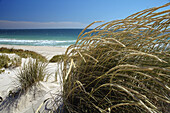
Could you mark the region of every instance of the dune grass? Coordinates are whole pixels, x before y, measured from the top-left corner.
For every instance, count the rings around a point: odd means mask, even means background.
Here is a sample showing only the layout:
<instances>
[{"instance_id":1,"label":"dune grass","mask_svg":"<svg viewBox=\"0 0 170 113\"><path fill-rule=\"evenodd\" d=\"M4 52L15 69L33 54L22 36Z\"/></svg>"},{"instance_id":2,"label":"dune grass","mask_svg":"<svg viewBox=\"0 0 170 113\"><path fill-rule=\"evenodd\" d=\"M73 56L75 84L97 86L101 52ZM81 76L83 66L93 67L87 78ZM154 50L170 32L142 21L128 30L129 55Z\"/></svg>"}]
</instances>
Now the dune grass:
<instances>
[{"instance_id":1,"label":"dune grass","mask_svg":"<svg viewBox=\"0 0 170 113\"><path fill-rule=\"evenodd\" d=\"M6 55L0 55L0 74L6 70L2 69L3 68L7 68L8 66L8 64L10 60L8 56Z\"/></svg>"},{"instance_id":2,"label":"dune grass","mask_svg":"<svg viewBox=\"0 0 170 113\"><path fill-rule=\"evenodd\" d=\"M4 68L2 67L7 68L8 68L10 60L10 58L6 55L2 55L4 54L0 55L0 68Z\"/></svg>"},{"instance_id":3,"label":"dune grass","mask_svg":"<svg viewBox=\"0 0 170 113\"><path fill-rule=\"evenodd\" d=\"M17 74L17 80L18 80L21 91L25 91L24 92L28 90L30 88L35 85L40 81L44 81L45 77L47 77L49 74L47 70L47 67L48 63L38 61L40 60L38 59L29 59L29 61L24 64L22 68L21 68Z\"/></svg>"},{"instance_id":4,"label":"dune grass","mask_svg":"<svg viewBox=\"0 0 170 113\"><path fill-rule=\"evenodd\" d=\"M25 58L32 57L34 59L40 59L38 60L45 62L43 61L47 61L47 59L43 56L35 52L27 50L19 49L12 49L14 48L8 49L10 48L1 47L0 49L0 53L14 53L21 57L21 58Z\"/></svg>"},{"instance_id":5,"label":"dune grass","mask_svg":"<svg viewBox=\"0 0 170 113\"><path fill-rule=\"evenodd\" d=\"M36 59L38 59L43 62L47 62L47 59L43 56L35 52L26 50L19 49L15 49L11 48L11 49L3 47L0 48L0 53L4 53L4 55L1 55L0 58L0 73L4 72L5 70L1 68L16 67L17 67L21 65L21 58L26 58L30 57ZM13 53L18 55L20 57L15 57L11 59L6 55L5 54L5 53L9 53L7 54Z\"/></svg>"},{"instance_id":6,"label":"dune grass","mask_svg":"<svg viewBox=\"0 0 170 113\"><path fill-rule=\"evenodd\" d=\"M3 54L1 55L0 56L0 74L5 71L3 68L9 68L9 67L13 68L17 67L21 65L21 58L19 57L9 58L8 55Z\"/></svg>"},{"instance_id":7,"label":"dune grass","mask_svg":"<svg viewBox=\"0 0 170 113\"><path fill-rule=\"evenodd\" d=\"M52 58L48 61L52 63L56 62L60 62L64 61L65 57L65 55L63 54L61 55L56 55L52 57Z\"/></svg>"},{"instance_id":8,"label":"dune grass","mask_svg":"<svg viewBox=\"0 0 170 113\"><path fill-rule=\"evenodd\" d=\"M169 107L170 103L170 41L169 39L170 35L169 31L170 19L170 10L168 10L157 12L157 10L170 5L169 3L162 6L144 10L136 13L124 19L111 21L103 24L88 32L83 33L85 30L96 22L94 22L85 28L79 35L76 44L69 46L66 51L65 56L63 74L63 103L61 111L65 113L96 113L100 112L104 113L123 112L138 112L143 113L154 112L166 112L170 111Z\"/></svg>"}]
</instances>

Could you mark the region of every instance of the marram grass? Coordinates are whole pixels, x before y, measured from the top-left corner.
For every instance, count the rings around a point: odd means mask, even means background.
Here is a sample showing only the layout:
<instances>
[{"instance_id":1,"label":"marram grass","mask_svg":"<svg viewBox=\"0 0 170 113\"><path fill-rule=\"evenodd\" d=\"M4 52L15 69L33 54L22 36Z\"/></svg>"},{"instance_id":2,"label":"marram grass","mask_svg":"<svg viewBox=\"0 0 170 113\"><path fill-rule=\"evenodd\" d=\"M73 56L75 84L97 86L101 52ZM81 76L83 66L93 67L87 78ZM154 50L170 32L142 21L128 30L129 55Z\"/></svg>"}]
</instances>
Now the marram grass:
<instances>
[{"instance_id":1,"label":"marram grass","mask_svg":"<svg viewBox=\"0 0 170 113\"><path fill-rule=\"evenodd\" d=\"M19 88L20 86L21 91L25 92L30 88L35 85L40 81L44 81L46 76L48 79L49 74L47 70L47 67L48 63L44 62L40 62L39 59L29 59L29 61L23 65L23 66L19 71L17 74L17 79L19 83Z\"/></svg>"},{"instance_id":2,"label":"marram grass","mask_svg":"<svg viewBox=\"0 0 170 113\"><path fill-rule=\"evenodd\" d=\"M48 60L43 56L42 55L37 53L33 51L26 50L20 49L9 48L1 47L0 49L0 53L14 53L21 57L22 58L29 58L30 57L34 59L38 59L43 62Z\"/></svg>"},{"instance_id":3,"label":"marram grass","mask_svg":"<svg viewBox=\"0 0 170 113\"><path fill-rule=\"evenodd\" d=\"M17 57L9 58L8 55L3 54L1 55L0 56L0 74L3 72L5 72L4 68L13 68L17 67L21 65L21 61L22 62L20 57Z\"/></svg>"},{"instance_id":4,"label":"marram grass","mask_svg":"<svg viewBox=\"0 0 170 113\"><path fill-rule=\"evenodd\" d=\"M88 32L83 33L88 27L95 23L95 22L86 27L79 35L76 44L69 46L65 54L63 74L63 106L61 111L73 113L96 113L100 112L102 113L132 112L153 113L170 111L170 47L170 26L170 10L166 10L159 12L156 10L169 6L170 2L162 6L144 10L136 13L124 19L111 21L103 24Z\"/></svg>"},{"instance_id":5,"label":"marram grass","mask_svg":"<svg viewBox=\"0 0 170 113\"><path fill-rule=\"evenodd\" d=\"M61 54L63 55L56 55L52 57L52 58L48 61L52 63L57 62L61 62L65 59L65 55Z\"/></svg>"}]
</instances>

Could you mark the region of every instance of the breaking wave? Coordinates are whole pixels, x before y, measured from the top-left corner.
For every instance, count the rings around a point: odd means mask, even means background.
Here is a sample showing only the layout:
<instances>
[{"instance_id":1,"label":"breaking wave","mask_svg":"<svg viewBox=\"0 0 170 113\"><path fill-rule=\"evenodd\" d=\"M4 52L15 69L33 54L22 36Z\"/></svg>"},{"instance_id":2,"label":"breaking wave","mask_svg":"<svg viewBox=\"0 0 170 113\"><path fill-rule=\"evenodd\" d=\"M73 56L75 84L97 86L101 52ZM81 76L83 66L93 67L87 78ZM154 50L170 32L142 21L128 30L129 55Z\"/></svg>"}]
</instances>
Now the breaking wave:
<instances>
[{"instance_id":1,"label":"breaking wave","mask_svg":"<svg viewBox=\"0 0 170 113\"><path fill-rule=\"evenodd\" d=\"M24 45L39 46L68 46L75 43L77 41L75 40L25 40L11 39L6 39L0 38L0 44L15 45Z\"/></svg>"}]
</instances>

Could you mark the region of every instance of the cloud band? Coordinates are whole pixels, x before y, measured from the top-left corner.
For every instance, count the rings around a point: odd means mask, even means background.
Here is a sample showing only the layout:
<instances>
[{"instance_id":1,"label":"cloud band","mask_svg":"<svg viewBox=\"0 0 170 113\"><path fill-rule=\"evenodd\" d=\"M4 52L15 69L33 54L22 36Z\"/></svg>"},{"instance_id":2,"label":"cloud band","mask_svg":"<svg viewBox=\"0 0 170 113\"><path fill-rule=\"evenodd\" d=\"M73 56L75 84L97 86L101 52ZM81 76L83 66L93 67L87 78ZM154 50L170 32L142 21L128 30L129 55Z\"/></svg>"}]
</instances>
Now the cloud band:
<instances>
[{"instance_id":1,"label":"cloud band","mask_svg":"<svg viewBox=\"0 0 170 113\"><path fill-rule=\"evenodd\" d=\"M78 22L37 22L21 21L12 21L4 20L0 20L0 29L34 29L43 28L41 29L46 28L53 28L51 29L55 28L53 29L58 28L83 28L88 25Z\"/></svg>"}]
</instances>

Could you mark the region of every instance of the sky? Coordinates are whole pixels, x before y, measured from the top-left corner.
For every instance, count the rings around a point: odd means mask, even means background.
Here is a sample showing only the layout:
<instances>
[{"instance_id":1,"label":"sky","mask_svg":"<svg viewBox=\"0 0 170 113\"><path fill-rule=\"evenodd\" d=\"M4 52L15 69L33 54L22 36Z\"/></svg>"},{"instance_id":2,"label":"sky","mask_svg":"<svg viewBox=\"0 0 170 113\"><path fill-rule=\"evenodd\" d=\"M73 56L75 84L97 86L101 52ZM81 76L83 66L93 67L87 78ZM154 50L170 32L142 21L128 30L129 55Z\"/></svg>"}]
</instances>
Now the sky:
<instances>
[{"instance_id":1,"label":"sky","mask_svg":"<svg viewBox=\"0 0 170 113\"><path fill-rule=\"evenodd\" d=\"M122 19L132 14L145 9L160 6L170 2L170 0L0 0L0 29L45 29L66 28L83 28L87 26L89 24L95 21L104 21L106 22L118 19ZM97 26L99 24L92 26L93 27Z\"/></svg>"}]
</instances>

